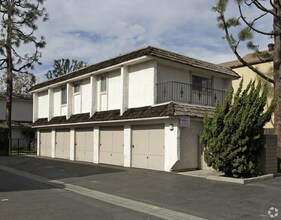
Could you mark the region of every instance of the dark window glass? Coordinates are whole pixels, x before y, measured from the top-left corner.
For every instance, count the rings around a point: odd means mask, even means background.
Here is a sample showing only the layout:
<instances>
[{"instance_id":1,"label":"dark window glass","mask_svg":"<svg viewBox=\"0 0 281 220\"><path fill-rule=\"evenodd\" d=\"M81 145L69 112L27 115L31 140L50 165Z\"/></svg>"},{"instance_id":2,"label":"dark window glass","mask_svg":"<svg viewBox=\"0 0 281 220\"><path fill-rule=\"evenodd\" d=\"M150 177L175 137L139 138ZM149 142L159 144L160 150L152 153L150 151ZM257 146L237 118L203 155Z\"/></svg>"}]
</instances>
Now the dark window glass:
<instances>
[{"instance_id":1,"label":"dark window glass","mask_svg":"<svg viewBox=\"0 0 281 220\"><path fill-rule=\"evenodd\" d=\"M106 88L107 90L106 85L106 76L101 76L101 92L106 92Z\"/></svg>"},{"instance_id":2,"label":"dark window glass","mask_svg":"<svg viewBox=\"0 0 281 220\"><path fill-rule=\"evenodd\" d=\"M62 86L64 87L61 87L61 104L66 104L67 102L67 90L66 86Z\"/></svg>"},{"instance_id":3,"label":"dark window glass","mask_svg":"<svg viewBox=\"0 0 281 220\"><path fill-rule=\"evenodd\" d=\"M198 76L192 76L192 86L194 90L203 91L207 91L211 89L212 89L212 82L211 78L207 78Z\"/></svg>"}]
</instances>

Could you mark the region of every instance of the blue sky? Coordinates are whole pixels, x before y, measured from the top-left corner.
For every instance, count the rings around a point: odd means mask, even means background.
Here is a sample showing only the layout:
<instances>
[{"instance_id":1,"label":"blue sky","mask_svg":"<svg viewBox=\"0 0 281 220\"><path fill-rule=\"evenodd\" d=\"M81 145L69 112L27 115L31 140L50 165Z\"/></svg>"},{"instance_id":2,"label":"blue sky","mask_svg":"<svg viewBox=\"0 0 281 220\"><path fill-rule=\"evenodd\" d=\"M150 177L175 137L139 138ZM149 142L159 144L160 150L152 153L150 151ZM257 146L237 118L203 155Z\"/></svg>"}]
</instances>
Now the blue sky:
<instances>
[{"instance_id":1,"label":"blue sky","mask_svg":"<svg viewBox=\"0 0 281 220\"><path fill-rule=\"evenodd\" d=\"M219 63L235 59L226 42L222 37L223 32L217 28L216 15L211 9L217 0L102 0L49 0L45 2L45 6L49 15L49 20L43 23L39 23L37 34L45 36L47 44L46 48L42 50L41 66L36 66L33 72L38 77L40 81L45 80L44 74L51 68L54 59L67 58L71 58L85 61L90 64L119 55L119 54L150 45L161 48L170 50L191 57L215 63ZM266 45L273 41L270 39L258 39L261 45L261 49L266 49ZM248 52L242 48L241 53L244 54Z\"/></svg>"}]
</instances>

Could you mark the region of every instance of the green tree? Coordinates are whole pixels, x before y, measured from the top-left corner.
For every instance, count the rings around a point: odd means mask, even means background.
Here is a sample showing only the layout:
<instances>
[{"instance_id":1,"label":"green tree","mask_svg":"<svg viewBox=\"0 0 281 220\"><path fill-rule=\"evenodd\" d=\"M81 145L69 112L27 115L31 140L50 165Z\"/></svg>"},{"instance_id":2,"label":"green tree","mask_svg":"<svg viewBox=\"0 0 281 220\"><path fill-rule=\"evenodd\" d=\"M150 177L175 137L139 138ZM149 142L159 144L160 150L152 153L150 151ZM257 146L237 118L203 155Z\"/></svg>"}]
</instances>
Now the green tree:
<instances>
[{"instance_id":1,"label":"green tree","mask_svg":"<svg viewBox=\"0 0 281 220\"><path fill-rule=\"evenodd\" d=\"M260 81L256 87L255 81L249 83L246 89L242 91L243 79L239 86L238 92L234 95L232 91L228 93L222 107L217 105L213 118L206 116L204 119L204 128L200 138L200 143L204 145L205 149L204 148L205 162L216 170L224 172L226 176L237 177L251 177L259 174L260 162L260 156L264 143L263 126L269 121L276 106L276 99L274 98L266 111L267 98L268 90L266 83L263 87Z\"/></svg>"},{"instance_id":2,"label":"green tree","mask_svg":"<svg viewBox=\"0 0 281 220\"><path fill-rule=\"evenodd\" d=\"M47 15L43 6L42 7L44 0L0 0L0 7L1 24L0 35L0 69L7 73L7 78L6 85L7 83L6 117L6 121L9 131L9 153L11 148L11 141L12 134L11 123L12 105L13 83L13 79L14 73L28 73L28 70L33 68L35 63L39 63L39 59L41 56L40 49L46 45L43 37L37 38L35 32L37 28L36 21L41 17L43 21L47 21Z\"/></svg>"},{"instance_id":3,"label":"green tree","mask_svg":"<svg viewBox=\"0 0 281 220\"><path fill-rule=\"evenodd\" d=\"M222 0L218 0L213 9L218 15L217 19L218 21L218 27L224 31L224 37L227 41L231 49L241 63L249 68L268 82L274 84L274 92L276 97L278 97L277 102L277 106L275 110L274 119L275 132L277 135L277 153L279 158L281 158L281 76L280 78L281 72L281 0L238 0L234 1ZM273 60L273 70L274 74L273 79L251 64L245 61L240 54L239 49L244 46L245 46L249 49L254 51L256 55L262 60ZM258 45L254 42L255 35L264 36L265 40L272 39L274 47L273 53L261 52ZM235 7L227 8L232 3L237 6L236 17L227 16L228 12L235 13ZM271 17L272 21L272 24L264 25L265 17ZM250 10L255 11L255 17L247 14Z\"/></svg>"},{"instance_id":4,"label":"green tree","mask_svg":"<svg viewBox=\"0 0 281 220\"><path fill-rule=\"evenodd\" d=\"M48 80L64 75L82 68L87 66L87 64L83 61L74 60L74 59L71 60L67 58L68 59L62 59L54 60L53 66L52 70L49 70L45 75Z\"/></svg>"}]
</instances>

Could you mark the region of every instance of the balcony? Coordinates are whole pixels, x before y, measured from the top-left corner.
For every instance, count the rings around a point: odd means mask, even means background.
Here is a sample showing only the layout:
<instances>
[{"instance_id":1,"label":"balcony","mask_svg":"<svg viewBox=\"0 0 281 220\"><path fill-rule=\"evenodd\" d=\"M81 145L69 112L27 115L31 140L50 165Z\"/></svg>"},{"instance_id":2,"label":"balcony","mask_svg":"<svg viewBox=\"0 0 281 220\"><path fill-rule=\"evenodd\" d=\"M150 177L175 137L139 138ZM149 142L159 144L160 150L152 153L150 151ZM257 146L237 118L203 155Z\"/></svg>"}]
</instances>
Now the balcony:
<instances>
[{"instance_id":1,"label":"balcony","mask_svg":"<svg viewBox=\"0 0 281 220\"><path fill-rule=\"evenodd\" d=\"M217 101L218 101L221 106L222 104L226 93L225 91L208 88L201 87L189 84L179 82L169 81L171 82L160 83L156 84L157 98L157 103L162 103L170 101L174 101L192 104L208 106L215 106Z\"/></svg>"}]
</instances>

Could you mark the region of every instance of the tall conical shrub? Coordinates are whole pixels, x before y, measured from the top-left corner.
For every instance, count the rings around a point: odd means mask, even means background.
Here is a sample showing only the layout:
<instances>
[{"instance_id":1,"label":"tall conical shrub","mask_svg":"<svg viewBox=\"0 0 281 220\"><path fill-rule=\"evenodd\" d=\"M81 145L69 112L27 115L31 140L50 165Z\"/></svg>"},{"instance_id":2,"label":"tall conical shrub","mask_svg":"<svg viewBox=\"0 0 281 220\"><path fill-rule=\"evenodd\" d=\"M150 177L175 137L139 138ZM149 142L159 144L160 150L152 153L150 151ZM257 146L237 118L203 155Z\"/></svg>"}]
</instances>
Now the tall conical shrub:
<instances>
[{"instance_id":1,"label":"tall conical shrub","mask_svg":"<svg viewBox=\"0 0 281 220\"><path fill-rule=\"evenodd\" d=\"M227 95L222 106L217 105L213 118L205 115L204 122L204 128L200 138L200 142L204 147L204 157L207 165L212 167L216 170L224 172L226 176L236 177L239 178L255 176L259 174L260 164L260 155L264 144L263 127L269 121L276 106L276 99L274 98L267 110L263 109L266 105L268 90L267 85L262 86L260 81L256 86L254 82L250 82L244 91L242 91L243 80L242 80L235 95L231 90Z\"/></svg>"}]
</instances>

